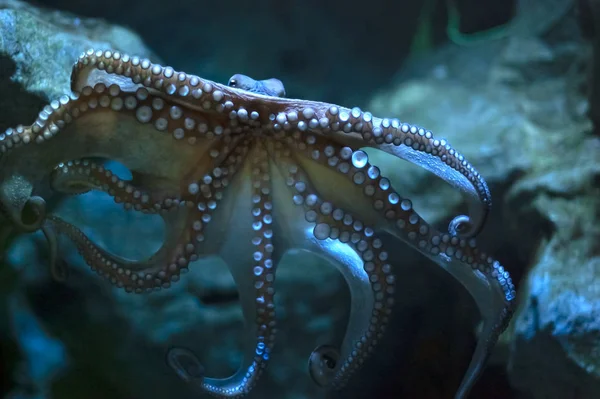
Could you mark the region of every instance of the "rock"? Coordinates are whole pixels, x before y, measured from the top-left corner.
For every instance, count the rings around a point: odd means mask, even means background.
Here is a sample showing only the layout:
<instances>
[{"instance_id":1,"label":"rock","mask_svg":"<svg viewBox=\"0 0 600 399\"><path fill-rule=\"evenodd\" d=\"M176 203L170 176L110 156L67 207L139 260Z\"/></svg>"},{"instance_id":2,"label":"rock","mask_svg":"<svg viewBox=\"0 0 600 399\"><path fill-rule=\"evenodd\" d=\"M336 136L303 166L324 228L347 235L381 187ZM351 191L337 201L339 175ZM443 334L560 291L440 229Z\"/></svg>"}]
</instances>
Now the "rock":
<instances>
[{"instance_id":1,"label":"rock","mask_svg":"<svg viewBox=\"0 0 600 399\"><path fill-rule=\"evenodd\" d=\"M462 49L450 47L409 64L398 77L399 83L378 94L367 108L375 114L395 115L410 123L416 122L445 138L463 153L490 184L494 203L491 219L480 239L480 244L494 253L518 281L521 274L527 275L518 292L522 304L509 330L501 339L491 362L509 370L511 384L520 392L534 398L598 398L598 372L600 348L599 320L600 288L593 283L600 272L600 256L598 252L600 195L600 139L593 135L591 122L587 115L588 104L585 95L585 66L590 60L589 46L581 40L572 14L568 14L544 37L520 36ZM446 223L448 213L443 204L458 208L462 200L436 178L421 170L415 170L417 178L400 168L390 168L386 171L395 186L404 188L403 195L416 196L415 208L431 221ZM388 156L372 150L372 156L383 158Z\"/></svg>"},{"instance_id":2,"label":"rock","mask_svg":"<svg viewBox=\"0 0 600 399\"><path fill-rule=\"evenodd\" d=\"M100 19L83 19L68 13L39 9L19 0L0 0L0 93L0 107L2 114L0 121L0 131L21 124L28 124L33 122L38 112L50 101L70 92L70 77L71 67L80 55L89 48L99 49L112 48L145 57L158 58L144 44L138 35L122 27L110 24Z\"/></svg>"},{"instance_id":3,"label":"rock","mask_svg":"<svg viewBox=\"0 0 600 399\"><path fill-rule=\"evenodd\" d=\"M533 264L521 289L522 306L516 317L509 372L514 386L536 398L596 398L600 396L600 287L595 282L600 271L598 211L600 207L600 162L600 140L589 135L574 139L571 135L572 146L563 146L561 152L553 152L543 170L524 178L510 190L507 200L517 211L516 216L526 224L522 234L532 237L529 249ZM565 131L555 133L562 136Z\"/></svg>"},{"instance_id":4,"label":"rock","mask_svg":"<svg viewBox=\"0 0 600 399\"><path fill-rule=\"evenodd\" d=\"M510 381L517 389L533 398L595 398L599 396L600 335L599 320L600 288L593 282L600 271L600 255L596 247L600 237L599 217L600 201L600 139L594 135L586 110L585 92L578 90L585 75L569 73L568 66L572 72L584 55L590 60L589 48L581 42L581 49L563 42L553 47L560 50L554 66L563 65L563 76L548 77L534 84L525 104L529 117L525 126L531 144L528 150L532 161L530 169L509 189L505 197L506 207L512 214L512 234L522 238L515 241L514 246L530 267L520 290L521 306L515 317L509 364Z\"/></svg>"}]
</instances>

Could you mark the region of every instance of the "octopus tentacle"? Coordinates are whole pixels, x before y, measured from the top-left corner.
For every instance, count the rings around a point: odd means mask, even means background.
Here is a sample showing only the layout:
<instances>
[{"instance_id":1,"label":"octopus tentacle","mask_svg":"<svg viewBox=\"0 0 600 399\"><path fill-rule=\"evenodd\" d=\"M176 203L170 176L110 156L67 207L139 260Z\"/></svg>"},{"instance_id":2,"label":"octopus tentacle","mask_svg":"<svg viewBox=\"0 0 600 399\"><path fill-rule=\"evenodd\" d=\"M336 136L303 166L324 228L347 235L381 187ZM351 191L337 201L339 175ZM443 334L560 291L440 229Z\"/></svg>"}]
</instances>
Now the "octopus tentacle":
<instances>
[{"instance_id":1,"label":"octopus tentacle","mask_svg":"<svg viewBox=\"0 0 600 399\"><path fill-rule=\"evenodd\" d=\"M232 376L224 379L210 378L188 379L199 388L221 398L233 398L241 396L249 392L261 375L270 357L274 342L276 330L274 298L274 286L276 266L284 249L273 246L271 185L269 175L269 167L266 151L259 141L249 151L248 156L249 160L234 178L227 190L236 192L236 196L225 196L219 206L220 210L205 231L205 240L201 245L210 248L218 247L221 258L228 264L238 289L247 328L246 339L252 351L247 354L242 367ZM188 375L176 363L171 363L179 375ZM238 236L232 236L225 233L229 229L236 229Z\"/></svg>"},{"instance_id":2,"label":"octopus tentacle","mask_svg":"<svg viewBox=\"0 0 600 399\"><path fill-rule=\"evenodd\" d=\"M52 173L50 180L51 187L56 191L66 194L81 194L93 190L104 191L113 198L116 203L122 203L126 210L133 209L150 213L172 210L174 206L181 206L180 200L176 199L180 194L165 195L142 189L117 176L108 168L91 160L85 160L75 160L59 164Z\"/></svg>"},{"instance_id":3,"label":"octopus tentacle","mask_svg":"<svg viewBox=\"0 0 600 399\"><path fill-rule=\"evenodd\" d=\"M378 118L368 112L364 112L357 107L350 109L328 104L303 101L301 105L297 104L298 100L281 99L278 103L280 111L270 115L271 122L269 126L276 132L299 131L303 134L308 132L324 136L328 139L353 148L370 147L379 149L397 157L404 159L432 172L459 190L465 197L469 206L469 216L463 215L456 218L449 226L451 232L462 238L470 238L478 234L484 224L491 207L491 195L486 182L470 163L444 140L435 138L431 132L417 126L402 122L396 119Z\"/></svg>"},{"instance_id":4,"label":"octopus tentacle","mask_svg":"<svg viewBox=\"0 0 600 399\"><path fill-rule=\"evenodd\" d=\"M325 201L312 183L309 175L297 158L295 152L284 149L275 153L276 162L291 191L293 204L302 208L304 215L305 234L312 243L311 250L323 254L339 268L348 283L354 303L362 304L352 308L346 335L340 350L327 346L318 347L311 355L309 361L309 371L314 381L321 386L340 388L344 386L348 379L362 364L384 331L392 306L395 279L391 272L391 265L387 263L387 252L383 250L381 240L374 234L374 230L354 215L336 206L335 202Z\"/></svg>"},{"instance_id":5,"label":"octopus tentacle","mask_svg":"<svg viewBox=\"0 0 600 399\"><path fill-rule=\"evenodd\" d=\"M172 347L167 351L166 358L167 363L177 374L181 379L188 383L201 384L204 377L205 370L196 355L191 351L185 348L177 347Z\"/></svg>"},{"instance_id":6,"label":"octopus tentacle","mask_svg":"<svg viewBox=\"0 0 600 399\"><path fill-rule=\"evenodd\" d=\"M172 254L179 254L183 252L178 246L174 251L172 245L164 244L154 256L144 261L132 261L113 254L97 245L77 227L63 220L58 216L50 215L47 221L60 233L68 237L76 246L83 258L90 268L119 288L123 288L128 292L140 293L162 288L168 288L171 283L179 280L179 275L187 271L188 258L182 256L178 258ZM169 258L170 254L172 262L165 262L167 266L162 266L161 262ZM156 267L157 263L161 266Z\"/></svg>"},{"instance_id":7,"label":"octopus tentacle","mask_svg":"<svg viewBox=\"0 0 600 399\"><path fill-rule=\"evenodd\" d=\"M464 285L475 300L484 319L484 327L470 366L461 387L461 395L466 395L478 376L491 348L496 342L499 332L503 330L514 305L514 285L500 264L476 248L474 240L467 240L440 233L427 223L415 212L409 199L401 197L391 184L389 180L382 176L378 168L369 163L367 154L361 150L354 151L349 147L342 147L325 141L323 137L304 136L302 141L299 135L286 136L285 142L295 150L294 154L301 155L299 164L320 178L319 182L336 181L336 186L329 189L327 184L320 184L318 188L327 192L326 197L338 199L350 210L359 209L364 217L369 217L370 213L363 210L367 207L378 213L381 217L372 219L373 227L377 230L384 230L402 239L417 250L424 253L445 269ZM344 177L352 186L342 186L339 179L327 178L327 170ZM347 194L359 190L364 198L369 201L368 205L356 200L361 196ZM347 195L353 201L343 201ZM336 192L345 194L336 197Z\"/></svg>"},{"instance_id":8,"label":"octopus tentacle","mask_svg":"<svg viewBox=\"0 0 600 399\"><path fill-rule=\"evenodd\" d=\"M139 293L153 289L169 287L172 280L177 282L180 273L185 273L189 260L193 260L196 255L190 253L190 246L186 244L190 228L188 221L192 204L180 199L142 190L117 176L108 168L86 159L71 161L58 165L51 175L51 186L55 191L71 194L77 194L91 190L104 191L127 210L133 209L147 213L159 213L166 223L167 239L158 251L148 259L141 261L134 261L115 256L93 243L80 231L65 221L57 218L50 225L73 240L83 254L89 266L117 286L130 292L134 291Z\"/></svg>"},{"instance_id":9,"label":"octopus tentacle","mask_svg":"<svg viewBox=\"0 0 600 399\"><path fill-rule=\"evenodd\" d=\"M409 199L401 197L391 184L389 180L382 176L378 168L369 163L367 154L361 150L354 151L349 147L343 147L328 143L319 137L308 136L303 140L287 140L304 158L310 160L306 165L320 165L342 175L369 199L371 208L382 216L374 226L377 229L383 229L402 239L417 250L424 253L450 273L465 286L474 299L484 319L484 327L470 365L457 397L466 395L479 375L490 351L511 315L515 296L514 286L508 275L497 261L490 258L476 247L474 240L467 240L440 233L427 223L415 212ZM354 204L348 203L354 209L361 209L364 215L365 204L356 201L357 196L352 196ZM353 189L338 187L333 190L347 194ZM323 177L324 170L318 171L322 181L327 181ZM336 194L328 193L328 199Z\"/></svg>"},{"instance_id":10,"label":"octopus tentacle","mask_svg":"<svg viewBox=\"0 0 600 399\"><path fill-rule=\"evenodd\" d=\"M60 282L64 282L68 277L68 270L63 262L58 262L58 241L57 234L49 223L45 223L41 228L44 235L47 241L49 250L49 269L52 277L55 281Z\"/></svg>"},{"instance_id":11,"label":"octopus tentacle","mask_svg":"<svg viewBox=\"0 0 600 399\"><path fill-rule=\"evenodd\" d=\"M230 123L224 111L233 107L233 98L248 92L242 89L237 89L189 74L175 71L170 67L165 67L153 63L146 59L110 51L96 51L90 50L81 55L73 67L71 86L72 91L80 92L86 87L114 81L114 75L122 79L121 88L127 91L135 91L144 86L154 97L167 98L179 104L185 104L186 109L199 111L219 120ZM259 119L249 111L245 116L245 121L251 121Z\"/></svg>"},{"instance_id":12,"label":"octopus tentacle","mask_svg":"<svg viewBox=\"0 0 600 399\"><path fill-rule=\"evenodd\" d=\"M233 175L243 160L236 151L229 155L227 164L229 168L224 171L217 167L208 176L216 190L211 190L204 185L193 192L199 196L211 198L208 203L202 202L182 201L177 198L169 198L159 201L152 201L153 195L127 184L103 167L91 162L72 163L73 167L63 166L58 168L54 176L55 185L69 186L70 179L79 186L83 180L87 187L93 187L105 191L119 202L123 202L126 209L145 210L152 213L158 212L166 222L166 240L156 254L143 261L133 261L115 255L93 243L86 235L74 226L56 216L52 216L48 219L58 231L68 236L76 245L90 267L117 286L129 292L141 293L145 291L169 287L171 283L179 280L179 274L187 272L188 262L198 260L197 243L203 239L202 229L204 223L210 220L210 214L214 208L211 201L217 201L222 198L221 188L228 174Z\"/></svg>"},{"instance_id":13,"label":"octopus tentacle","mask_svg":"<svg viewBox=\"0 0 600 399\"><path fill-rule=\"evenodd\" d=\"M140 179L134 174L131 180L122 179L103 165L87 159L67 161L58 165L53 172L50 179L51 187L56 191L68 194L82 194L93 189L104 191L114 198L116 203L123 203L126 210L134 209L139 211L153 213L170 208L173 203L195 201L199 195L204 195L214 176L219 182L223 174L219 166L229 166L235 162L234 158L238 154L231 155L239 142L244 140L244 136L229 137L221 139L211 139L209 143L203 146L202 151L212 154L195 163L193 170L182 178L182 187L166 189L161 186L161 179L144 176Z\"/></svg>"},{"instance_id":14,"label":"octopus tentacle","mask_svg":"<svg viewBox=\"0 0 600 399\"><path fill-rule=\"evenodd\" d=\"M43 110L35 123L31 126L18 128L9 141L1 141L0 150L9 151L8 143L43 143L49 140L55 145L60 147L60 151L49 151L38 154L37 145L32 151L37 159L52 168L56 165L82 156L74 150L79 146L90 147L88 157L97 156L114 159L128 166L132 171L145 174L144 186L155 191L179 192L187 170L194 171L186 177L191 178L221 161L241 136L231 137L231 130L191 112L185 119L181 115L181 109L162 99L150 96L144 87L133 93L122 92L117 86L107 87L99 83L94 89L88 87L75 99L63 98ZM182 157L168 161L168 168L150 168L136 154L126 150L129 133L128 128L137 131L136 138L141 139L146 133L153 136L149 141L156 143L156 147L148 146L143 150L160 154L170 147L176 148ZM90 128L90 136L66 135L76 119L78 125ZM110 124L114 121L115 131L123 134L109 135L95 127L99 123ZM20 220L20 215L16 209L8 214ZM45 172L41 169L33 171L41 178ZM155 162L165 164L168 160L158 158ZM194 153L204 153L208 156L195 157ZM173 136L163 135L162 131L169 131ZM148 125L149 129L139 130L143 125ZM21 190L25 197L28 190ZM33 200L28 197L23 203ZM12 187L15 182L7 181ZM61 146L67 140L70 144Z\"/></svg>"}]
</instances>

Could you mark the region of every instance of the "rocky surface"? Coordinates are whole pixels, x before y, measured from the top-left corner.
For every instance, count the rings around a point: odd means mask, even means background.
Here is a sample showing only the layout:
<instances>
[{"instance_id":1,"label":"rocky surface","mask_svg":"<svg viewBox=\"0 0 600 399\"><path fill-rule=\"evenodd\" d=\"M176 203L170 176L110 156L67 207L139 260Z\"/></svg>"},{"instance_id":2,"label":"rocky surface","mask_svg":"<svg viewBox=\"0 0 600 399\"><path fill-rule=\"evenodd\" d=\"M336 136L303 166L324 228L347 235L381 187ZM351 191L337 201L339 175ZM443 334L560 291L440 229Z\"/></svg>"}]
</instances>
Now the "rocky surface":
<instances>
[{"instance_id":1,"label":"rocky surface","mask_svg":"<svg viewBox=\"0 0 600 399\"><path fill-rule=\"evenodd\" d=\"M509 368L513 385L518 389L534 398L579 398L590 399L600 397L600 286L597 279L600 274L600 228L598 224L600 205L600 190L598 186L600 150L600 143L590 140L571 156L579 158L564 157L575 165L567 171L561 168L553 168L538 175L522 180L509 194L510 201L522 202L527 199L528 205L519 207L518 216L532 224L546 224L545 228L537 231L526 231L540 241L532 254L534 263L522 287L522 300L521 309L516 318ZM594 159L589 158L591 151ZM595 168L588 167L595 163Z\"/></svg>"},{"instance_id":2,"label":"rocky surface","mask_svg":"<svg viewBox=\"0 0 600 399\"><path fill-rule=\"evenodd\" d=\"M483 238L497 248L497 255L517 278L522 272L526 275L519 288L521 306L493 361L507 362L511 385L523 398L599 398L600 334L600 245L600 142L587 115L590 108L586 98L586 68L589 64L590 48L579 36L572 13L567 13L556 26L540 35L513 37L460 51L448 49L406 67L398 79L403 83L375 97L370 107L373 112L398 115L444 134L475 165L490 184L495 204L492 219L503 227L484 231ZM439 218L439 201L459 204L461 200L443 185L420 184L398 168L389 171L408 191L421 193L422 209Z\"/></svg>"},{"instance_id":3,"label":"rocky surface","mask_svg":"<svg viewBox=\"0 0 600 399\"><path fill-rule=\"evenodd\" d=\"M142 56L158 58L145 45L138 35L120 26L109 24L102 20L90 18L86 19L67 13L36 8L17 0L0 0L0 88L0 108L2 112L0 123L0 130L19 124L31 123L41 108L50 100L69 92L70 69L77 57L88 48L112 48L128 51Z\"/></svg>"}]
</instances>

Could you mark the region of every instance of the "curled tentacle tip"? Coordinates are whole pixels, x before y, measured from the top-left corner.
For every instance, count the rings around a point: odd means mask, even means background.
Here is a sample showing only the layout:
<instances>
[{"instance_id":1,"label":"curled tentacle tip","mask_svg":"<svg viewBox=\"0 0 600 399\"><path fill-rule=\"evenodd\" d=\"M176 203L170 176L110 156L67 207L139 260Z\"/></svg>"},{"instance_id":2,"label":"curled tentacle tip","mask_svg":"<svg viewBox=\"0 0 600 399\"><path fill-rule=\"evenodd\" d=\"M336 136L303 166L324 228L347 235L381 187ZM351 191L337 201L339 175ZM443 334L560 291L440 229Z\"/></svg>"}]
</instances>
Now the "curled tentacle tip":
<instances>
[{"instance_id":1,"label":"curled tentacle tip","mask_svg":"<svg viewBox=\"0 0 600 399\"><path fill-rule=\"evenodd\" d=\"M49 268L52 278L58 282L63 282L67 280L68 276L68 268L65 262L58 260L58 240L57 235L54 229L48 224L43 225L41 229L46 239L48 244L49 256Z\"/></svg>"},{"instance_id":2,"label":"curled tentacle tip","mask_svg":"<svg viewBox=\"0 0 600 399\"><path fill-rule=\"evenodd\" d=\"M21 212L20 228L27 232L33 232L40 229L45 221L46 217L46 203L44 199L38 196L33 196L27 200Z\"/></svg>"},{"instance_id":3,"label":"curled tentacle tip","mask_svg":"<svg viewBox=\"0 0 600 399\"><path fill-rule=\"evenodd\" d=\"M328 386L334 378L338 363L340 359L340 354L336 347L328 345L321 345L314 350L310 355L308 363L309 373L313 381L318 385L322 387Z\"/></svg>"},{"instance_id":4,"label":"curled tentacle tip","mask_svg":"<svg viewBox=\"0 0 600 399\"><path fill-rule=\"evenodd\" d=\"M453 219L449 224L448 229L450 235L465 239L473 238L481 231L482 225L479 223L473 223L470 217L466 215L459 215Z\"/></svg>"},{"instance_id":5,"label":"curled tentacle tip","mask_svg":"<svg viewBox=\"0 0 600 399\"><path fill-rule=\"evenodd\" d=\"M203 379L205 372L204 368L197 357L192 351L185 348L177 347L173 347L168 350L166 358L167 363L181 379L187 382L194 380Z\"/></svg>"}]
</instances>

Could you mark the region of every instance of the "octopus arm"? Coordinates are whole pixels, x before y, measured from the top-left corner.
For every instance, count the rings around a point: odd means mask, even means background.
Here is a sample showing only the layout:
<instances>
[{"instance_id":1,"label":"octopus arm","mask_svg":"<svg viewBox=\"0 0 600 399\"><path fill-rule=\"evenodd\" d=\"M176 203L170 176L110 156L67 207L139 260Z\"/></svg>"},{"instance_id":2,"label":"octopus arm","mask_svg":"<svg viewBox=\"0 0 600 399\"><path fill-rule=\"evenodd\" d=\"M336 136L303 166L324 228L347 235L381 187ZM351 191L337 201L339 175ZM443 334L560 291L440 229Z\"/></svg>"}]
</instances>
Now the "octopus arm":
<instances>
[{"instance_id":1,"label":"octopus arm","mask_svg":"<svg viewBox=\"0 0 600 399\"><path fill-rule=\"evenodd\" d=\"M168 99L189 110L194 110L219 120L223 126L230 122L223 112L226 102L245 103L272 98L260 92L253 92L217 83L194 75L176 71L170 66L165 67L151 62L147 59L111 51L99 51L89 50L82 54L72 68L71 81L71 91L76 92L81 92L87 87L94 87L99 84L107 86L116 85L124 91L135 92L141 88L145 88L153 96ZM247 114L245 120L253 120L252 115ZM215 108L213 103L221 103L220 107ZM244 87L250 83L246 80Z\"/></svg>"},{"instance_id":2,"label":"octopus arm","mask_svg":"<svg viewBox=\"0 0 600 399\"><path fill-rule=\"evenodd\" d=\"M269 183L252 171L265 167L265 151L252 150L248 163L248 139L227 152L203 178L199 187L189 187L187 195L191 200L156 201L157 196L132 186L103 168L88 161L71 162L58 168L52 176L52 186L59 191L97 189L103 190L130 209L161 214L167 225L167 240L157 254L145 261L130 261L117 256L97 246L77 228L56 216L49 217L49 224L75 242L87 263L118 286L123 286L129 291L142 292L169 286L171 281L177 281L180 273L187 271L188 262L198 259L199 255L219 254L229 265L239 290L248 329L253 330L245 336L254 342L246 365L231 377L221 379L204 377L204 370L196 356L189 350L177 347L170 349L167 361L183 379L204 391L220 397L235 397L248 393L260 376L269 358L275 333L273 296L274 268L278 254L270 243L272 232L269 228ZM232 223L246 240L228 234ZM252 209L263 209L260 215Z\"/></svg>"},{"instance_id":3,"label":"octopus arm","mask_svg":"<svg viewBox=\"0 0 600 399\"><path fill-rule=\"evenodd\" d=\"M368 161L368 156L364 151L342 146L323 137L307 135L301 141L298 137L283 139L294 151L298 158L298 164L307 176L313 176L314 190L332 202L327 207L328 212L336 205L345 211L337 210L337 220L331 221L337 225L353 225L354 219L349 215L361 215L362 220L372 226L376 234L390 233L431 259L458 280L469 292L475 300L484 321L484 327L472 360L457 397L464 397L480 374L483 365L500 332L504 329L511 315L515 295L514 286L507 273L500 264L478 249L473 239L468 240L440 232L423 220L413 208L410 199L402 197L391 184L389 180L381 175L379 169ZM352 265L352 258L347 257L345 261ZM316 212L321 216L323 210Z\"/></svg>"},{"instance_id":4,"label":"octopus arm","mask_svg":"<svg viewBox=\"0 0 600 399\"><path fill-rule=\"evenodd\" d=\"M273 298L276 266L284 253L291 249L315 252L339 268L349 285L354 304L348 324L348 332L340 348L324 345L317 347L309 359L309 371L315 382L322 386L342 387L352 373L360 367L383 333L393 301L394 281L390 265L385 262L387 255L372 229L363 225L357 215L351 224L347 222L352 216L349 212L340 217L341 208L337 208L315 189L294 148L282 141L263 139L249 146L243 141L238 150L247 155L238 172L225 190L235 192L235 196L226 196L218 203L214 216L205 228L200 250L207 253L219 247L219 254L227 262L238 286L247 329L245 337L248 350L242 367L231 377L220 379L201 377L190 370L204 370L197 357L187 349L175 348L170 352L169 363L182 378L202 390L223 398L240 396L248 392L259 377L271 354L276 333ZM237 235L226 234L233 229Z\"/></svg>"},{"instance_id":5,"label":"octopus arm","mask_svg":"<svg viewBox=\"0 0 600 399\"><path fill-rule=\"evenodd\" d=\"M45 218L45 204L41 198L32 195L35 185L39 184L55 166L76 159L96 157L118 161L128 167L137 183L156 192L161 191L164 198L177 196L190 182L197 187L207 170L222 161L239 138L229 133L246 131L249 126L231 127L227 116L214 110L197 111L154 89L126 83L139 80L134 76L119 75L115 72L127 73L129 64L123 63L111 73L93 66L89 65L73 75L74 82L84 81L94 86L79 87L75 82L74 87L82 90L71 97L64 96L44 108L32 125L9 129L0 136L0 158L7 177L0 184L0 212L21 231L34 231L40 228ZM33 221L23 220L23 213L28 212L39 216ZM85 187L72 186L73 193L85 192ZM25 146L26 152L13 151Z\"/></svg>"},{"instance_id":6,"label":"octopus arm","mask_svg":"<svg viewBox=\"0 0 600 399\"><path fill-rule=\"evenodd\" d=\"M482 318L482 328L478 336L478 341L470 363L455 395L455 399L462 399L467 398L470 391L482 372L486 362L500 335L506 328L512 316L515 306L515 288L508 273L499 262L489 257L472 244L467 244L469 249L465 251L467 259L462 259L460 251L449 239L445 245L440 244L440 248L446 248L436 255L438 251L435 247L429 249L428 257L458 280L468 291L474 299ZM439 235L443 239L445 235Z\"/></svg>"},{"instance_id":7,"label":"octopus arm","mask_svg":"<svg viewBox=\"0 0 600 399\"><path fill-rule=\"evenodd\" d=\"M193 248L189 245L191 232L194 228L188 224L188 209L180 209L176 206L164 212L162 216L166 223L166 234L167 238L159 250L147 259L141 260L131 260L116 255L96 244L79 229L72 224L55 215L49 216L45 228L52 228L68 237L77 247L82 256L91 269L107 279L116 286L130 292L140 293L162 288L168 288L172 282L178 281L180 274L187 272L187 267L190 261L197 259L196 255L192 252ZM56 244L51 244L51 248Z\"/></svg>"},{"instance_id":8,"label":"octopus arm","mask_svg":"<svg viewBox=\"0 0 600 399\"><path fill-rule=\"evenodd\" d=\"M199 238L198 250L203 253L217 253L228 265L237 287L245 321L244 345L245 353L243 364L232 376L225 378L210 378L206 377L191 379L196 387L217 397L226 398L238 397L248 393L260 377L270 358L276 331L274 297L274 287L276 266L281 256L283 248L273 245L274 238L272 213L271 185L267 175L269 166L266 152L260 143L250 146L246 140L235 149L240 156L235 175L231 172L223 196L213 207L212 217L204 220L203 236ZM175 369L179 375L190 375L176 365ZM181 351L182 356L189 357L188 352ZM229 234L233 230L237 234Z\"/></svg>"},{"instance_id":9,"label":"octopus arm","mask_svg":"<svg viewBox=\"0 0 600 399\"><path fill-rule=\"evenodd\" d=\"M364 112L357 107L350 109L327 104L304 102L301 106L297 100L281 99L281 110L276 117L275 123L283 126L287 123L296 125L300 131L326 136L339 143L353 148L368 147L379 149L397 157L408 161L433 173L460 191L466 199L469 209L469 216L463 215L458 216L450 223L449 230L453 234L465 239L476 236L484 225L491 206L491 195L486 182L469 162L445 140L436 138L431 131L395 119L379 118L368 112Z\"/></svg>"},{"instance_id":10,"label":"octopus arm","mask_svg":"<svg viewBox=\"0 0 600 399\"><path fill-rule=\"evenodd\" d=\"M314 381L320 386L338 388L344 387L352 373L360 367L381 337L386 325L391 309L395 282L391 267L386 261L387 255L373 229L359 218L363 213L354 213L344 208L345 202L337 200L346 194L352 200L357 199L352 191L341 192L335 197L314 181L327 182L327 176L313 174L303 161L303 156L295 147L293 140L283 139L271 144L270 153L275 168L271 176L277 177L277 200L274 208L277 213L276 229L287 237L287 245L297 249L310 251L319 255L339 269L349 286L353 304L347 328L347 332L341 346L321 345L314 350L309 359L309 372Z\"/></svg>"}]
</instances>

